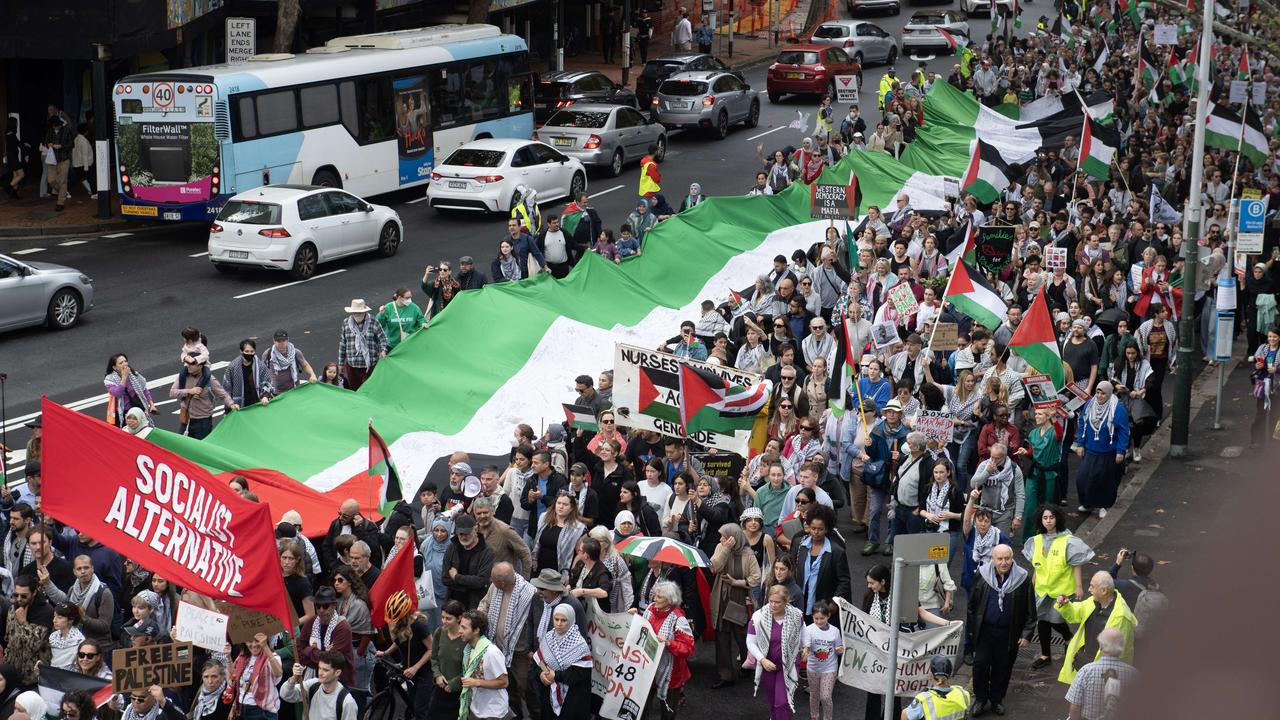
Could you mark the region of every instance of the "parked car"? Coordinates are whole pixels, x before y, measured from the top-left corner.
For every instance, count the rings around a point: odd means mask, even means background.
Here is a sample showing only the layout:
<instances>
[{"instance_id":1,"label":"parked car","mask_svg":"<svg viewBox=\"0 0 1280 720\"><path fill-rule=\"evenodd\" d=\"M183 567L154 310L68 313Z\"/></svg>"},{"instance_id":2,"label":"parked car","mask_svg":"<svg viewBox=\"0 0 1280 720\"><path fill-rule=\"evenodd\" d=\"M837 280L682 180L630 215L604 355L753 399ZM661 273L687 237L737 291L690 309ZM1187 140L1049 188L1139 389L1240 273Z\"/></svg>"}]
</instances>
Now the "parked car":
<instances>
[{"instance_id":1,"label":"parked car","mask_svg":"<svg viewBox=\"0 0 1280 720\"><path fill-rule=\"evenodd\" d=\"M649 59L636 79L636 95L642 110L649 106L662 81L678 73L697 71L715 71L732 73L745 81L743 76L729 67L719 59L707 54L695 53L684 53Z\"/></svg>"},{"instance_id":2,"label":"parked car","mask_svg":"<svg viewBox=\"0 0 1280 720\"><path fill-rule=\"evenodd\" d=\"M903 52L924 48L934 49L941 47L946 48L950 44L938 30L938 26L943 28L963 42L967 42L970 38L969 25L962 12L952 10L917 10L911 16L902 31L901 45Z\"/></svg>"},{"instance_id":3,"label":"parked car","mask_svg":"<svg viewBox=\"0 0 1280 720\"><path fill-rule=\"evenodd\" d=\"M483 139L464 144L434 168L426 193L430 206L439 210L456 210L504 213L512 211L517 187L523 184L537 192L540 203L576 195L587 188L586 172L582 162L538 141L507 139Z\"/></svg>"},{"instance_id":4,"label":"parked car","mask_svg":"<svg viewBox=\"0 0 1280 720\"><path fill-rule=\"evenodd\" d=\"M614 176L620 175L626 163L639 160L651 151L655 161L660 162L665 156L667 141L665 128L653 119L630 107L583 103L558 110L534 135L534 139L545 143L586 165L604 167Z\"/></svg>"},{"instance_id":5,"label":"parked car","mask_svg":"<svg viewBox=\"0 0 1280 720\"><path fill-rule=\"evenodd\" d=\"M663 82L652 102L658 121L668 128L698 128L710 130L717 139L723 139L728 133L730 125L740 122L747 128L754 128L758 123L760 111L758 92L734 74L721 72L677 74Z\"/></svg>"},{"instance_id":6,"label":"parked car","mask_svg":"<svg viewBox=\"0 0 1280 720\"><path fill-rule=\"evenodd\" d=\"M42 324L57 330L69 329L77 324L81 316L93 307L94 285L90 277L73 268L52 263L23 261L0 254L0 331Z\"/></svg>"},{"instance_id":7,"label":"parked car","mask_svg":"<svg viewBox=\"0 0 1280 720\"><path fill-rule=\"evenodd\" d=\"M842 20L823 23L816 28L810 42L815 45L828 45L842 48L858 65L864 65L866 61L881 62L892 65L897 59L899 52L896 42L888 32L873 23L860 20Z\"/></svg>"},{"instance_id":8,"label":"parked car","mask_svg":"<svg viewBox=\"0 0 1280 720\"><path fill-rule=\"evenodd\" d=\"M288 271L295 279L307 279L315 275L319 264L353 254L376 251L386 258L395 255L403 239L403 225L395 209L370 203L342 190L323 186L283 184L264 186L238 194L227 201L210 227L208 246L209 259L219 272L231 273L242 267L255 267Z\"/></svg>"},{"instance_id":9,"label":"parked car","mask_svg":"<svg viewBox=\"0 0 1280 720\"><path fill-rule=\"evenodd\" d=\"M535 121L539 123L544 122L558 109L582 102L628 105L639 110L639 104L635 94L598 71L554 71L539 76L534 95Z\"/></svg>"},{"instance_id":10,"label":"parked car","mask_svg":"<svg viewBox=\"0 0 1280 720\"><path fill-rule=\"evenodd\" d=\"M875 10L887 10L890 15L898 16L901 12L901 0L846 0L846 6L851 17L860 11Z\"/></svg>"},{"instance_id":11,"label":"parked car","mask_svg":"<svg viewBox=\"0 0 1280 720\"><path fill-rule=\"evenodd\" d=\"M960 10L967 16L973 16L980 13L990 14L992 7L992 0L960 0ZM1003 8L1003 14L1009 15L1012 11L1014 6L1014 0L996 0L997 4Z\"/></svg>"},{"instance_id":12,"label":"parked car","mask_svg":"<svg viewBox=\"0 0 1280 720\"><path fill-rule=\"evenodd\" d=\"M843 48L832 47L824 45L805 44L789 46L780 51L775 61L768 69L767 82L767 93L771 102L778 102L784 94L797 93L816 95L828 94L835 96L835 75L853 75L858 77L858 86L862 87L861 66L853 61Z\"/></svg>"}]
</instances>

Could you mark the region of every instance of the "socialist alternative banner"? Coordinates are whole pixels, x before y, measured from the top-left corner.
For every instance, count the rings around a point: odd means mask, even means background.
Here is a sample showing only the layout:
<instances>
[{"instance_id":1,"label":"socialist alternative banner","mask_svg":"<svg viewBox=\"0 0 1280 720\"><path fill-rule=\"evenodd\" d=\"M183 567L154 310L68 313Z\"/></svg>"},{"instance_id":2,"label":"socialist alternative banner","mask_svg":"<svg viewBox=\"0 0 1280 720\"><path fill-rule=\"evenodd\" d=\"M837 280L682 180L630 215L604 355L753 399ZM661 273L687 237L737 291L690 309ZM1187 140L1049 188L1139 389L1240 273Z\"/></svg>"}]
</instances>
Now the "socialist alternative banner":
<instances>
[{"instance_id":1,"label":"socialist alternative banner","mask_svg":"<svg viewBox=\"0 0 1280 720\"><path fill-rule=\"evenodd\" d=\"M835 601L840 609L840 620L846 649L841 658L838 679L843 683L872 693L883 694L888 679L889 663L890 626L880 622L842 598L836 597ZM954 623L946 626L899 634L897 672L895 679L895 696L910 697L929 688L932 681L929 665L932 656L941 655L949 657L954 665L958 666L963 632L963 623Z\"/></svg>"},{"instance_id":2,"label":"socialist alternative banner","mask_svg":"<svg viewBox=\"0 0 1280 720\"><path fill-rule=\"evenodd\" d=\"M91 417L73 411L47 400L42 403L44 435L42 507L45 513L93 538L176 584L207 596L268 613L289 622L288 600L279 567L269 505L245 500L199 465Z\"/></svg>"}]
</instances>

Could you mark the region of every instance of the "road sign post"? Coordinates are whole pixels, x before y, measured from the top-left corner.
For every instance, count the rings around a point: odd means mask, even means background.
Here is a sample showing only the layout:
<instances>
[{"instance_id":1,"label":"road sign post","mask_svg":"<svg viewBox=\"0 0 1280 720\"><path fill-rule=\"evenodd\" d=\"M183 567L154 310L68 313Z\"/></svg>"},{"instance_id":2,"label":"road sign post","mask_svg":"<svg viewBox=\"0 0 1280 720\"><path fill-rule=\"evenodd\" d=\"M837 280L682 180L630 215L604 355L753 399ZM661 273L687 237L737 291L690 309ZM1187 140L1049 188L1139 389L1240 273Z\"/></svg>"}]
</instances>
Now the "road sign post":
<instances>
[{"instance_id":1,"label":"road sign post","mask_svg":"<svg viewBox=\"0 0 1280 720\"><path fill-rule=\"evenodd\" d=\"M904 617L915 617L918 612L919 567L923 565L946 564L949 559L949 535L945 533L918 533L895 536L893 540L894 555L891 594L889 661L888 679L882 704L884 709L883 720L894 720L893 709L897 678L900 625Z\"/></svg>"},{"instance_id":2,"label":"road sign post","mask_svg":"<svg viewBox=\"0 0 1280 720\"><path fill-rule=\"evenodd\" d=\"M1263 252L1265 225L1266 201L1255 199L1239 199L1238 220L1236 228L1236 245L1235 252L1241 254L1258 254Z\"/></svg>"}]
</instances>

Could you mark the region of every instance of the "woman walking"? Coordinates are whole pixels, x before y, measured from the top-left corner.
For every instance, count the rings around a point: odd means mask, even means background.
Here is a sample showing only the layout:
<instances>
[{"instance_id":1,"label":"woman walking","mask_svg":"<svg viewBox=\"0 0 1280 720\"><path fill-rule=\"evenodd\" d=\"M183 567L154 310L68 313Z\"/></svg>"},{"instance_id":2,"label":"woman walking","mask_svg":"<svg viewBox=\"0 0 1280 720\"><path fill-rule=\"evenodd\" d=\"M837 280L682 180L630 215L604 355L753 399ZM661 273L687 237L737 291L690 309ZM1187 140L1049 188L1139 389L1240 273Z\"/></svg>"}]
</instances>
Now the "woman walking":
<instances>
[{"instance_id":1,"label":"woman walking","mask_svg":"<svg viewBox=\"0 0 1280 720\"><path fill-rule=\"evenodd\" d=\"M711 687L717 689L733 685L747 652L745 632L749 617L747 610L750 589L759 584L761 572L743 531L737 523L726 523L719 528L720 541L711 557L711 569L716 578L711 593L711 619L716 632L716 666L718 677Z\"/></svg>"},{"instance_id":2,"label":"woman walking","mask_svg":"<svg viewBox=\"0 0 1280 720\"><path fill-rule=\"evenodd\" d=\"M661 720L675 720L677 708L682 704L684 686L691 676L688 666L688 659L694 652L694 636L693 631L681 608L683 596L678 585L670 581L660 581L652 588L652 601L645 610L643 617L655 634L657 640L665 645L667 652L662 653L654 683L654 692L660 711Z\"/></svg>"},{"instance_id":3,"label":"woman walking","mask_svg":"<svg viewBox=\"0 0 1280 720\"><path fill-rule=\"evenodd\" d=\"M562 603L553 608L552 627L542 634L534 659L540 670L538 676L542 686L539 692L542 717L584 718L590 716L591 700L592 650L576 624L576 613L570 605Z\"/></svg>"},{"instance_id":4,"label":"woman walking","mask_svg":"<svg viewBox=\"0 0 1280 720\"><path fill-rule=\"evenodd\" d=\"M1057 599L1062 596L1071 596L1078 600L1084 598L1085 586L1082 577L1082 565L1094 557L1093 551L1066 527L1064 513L1056 504L1046 503L1037 510L1036 527L1038 533L1024 541L1023 555L1032 565L1038 619L1037 630L1041 650L1040 655L1032 664L1033 669L1043 668L1051 662L1050 639L1053 631L1057 631L1068 643L1072 634L1069 627L1058 612L1055 605Z\"/></svg>"},{"instance_id":5,"label":"woman walking","mask_svg":"<svg viewBox=\"0 0 1280 720\"><path fill-rule=\"evenodd\" d=\"M748 632L748 650L756 661L755 680L756 693L763 687L770 711L769 720L792 720L794 709L793 696L798 683L797 656L801 648L804 626L802 613L790 603L789 593L784 587L776 585L769 589L767 604L753 614Z\"/></svg>"},{"instance_id":6,"label":"woman walking","mask_svg":"<svg viewBox=\"0 0 1280 720\"><path fill-rule=\"evenodd\" d=\"M1280 328L1273 327L1267 331L1267 342L1259 346L1253 354L1255 371L1253 375L1255 403L1255 417L1251 427L1251 446L1257 448L1267 441L1267 433L1272 430L1269 426L1271 399L1276 389L1277 372L1280 371Z\"/></svg>"},{"instance_id":7,"label":"woman walking","mask_svg":"<svg viewBox=\"0 0 1280 720\"><path fill-rule=\"evenodd\" d=\"M1082 460L1078 467L1076 481L1080 504L1079 512L1088 513L1097 508L1099 518L1105 517L1108 510L1115 502L1125 456L1129 446L1129 415L1114 394L1114 387L1111 382L1103 381L1097 384L1094 395L1082 409L1076 430L1075 452Z\"/></svg>"},{"instance_id":8,"label":"woman walking","mask_svg":"<svg viewBox=\"0 0 1280 720\"><path fill-rule=\"evenodd\" d=\"M1062 450L1062 440L1065 428L1061 422L1056 421L1054 409L1036 408L1034 412L1035 426L1027 433L1027 443L1014 454L1031 463L1026 483L1026 497L1024 505L1022 526L1024 539L1030 537L1036 524L1034 514L1041 505L1056 498L1055 489Z\"/></svg>"}]
</instances>

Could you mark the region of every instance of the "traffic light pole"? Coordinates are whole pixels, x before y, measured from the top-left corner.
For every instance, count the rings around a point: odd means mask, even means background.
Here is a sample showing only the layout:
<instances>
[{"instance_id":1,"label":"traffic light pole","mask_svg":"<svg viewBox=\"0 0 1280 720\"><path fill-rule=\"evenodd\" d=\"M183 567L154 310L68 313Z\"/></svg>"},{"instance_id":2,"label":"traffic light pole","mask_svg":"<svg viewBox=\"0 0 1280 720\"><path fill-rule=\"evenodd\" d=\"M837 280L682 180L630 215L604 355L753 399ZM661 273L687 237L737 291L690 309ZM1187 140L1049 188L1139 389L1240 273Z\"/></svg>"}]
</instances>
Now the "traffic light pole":
<instances>
[{"instance_id":1,"label":"traffic light pole","mask_svg":"<svg viewBox=\"0 0 1280 720\"><path fill-rule=\"evenodd\" d=\"M1199 56L1202 60L1197 67L1197 98L1190 184L1191 195L1185 213L1186 225L1182 250L1184 269L1182 285L1183 300L1179 324L1177 358L1172 417L1170 456L1177 458L1186 456L1189 436L1191 388L1195 335L1195 291L1198 260L1198 242L1201 236L1202 204L1201 186L1204 170L1205 124L1210 90L1209 64L1213 42L1214 0L1206 0L1203 4L1202 25Z\"/></svg>"}]
</instances>

